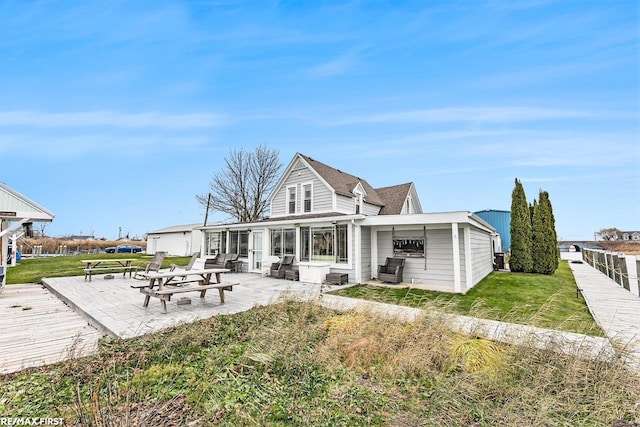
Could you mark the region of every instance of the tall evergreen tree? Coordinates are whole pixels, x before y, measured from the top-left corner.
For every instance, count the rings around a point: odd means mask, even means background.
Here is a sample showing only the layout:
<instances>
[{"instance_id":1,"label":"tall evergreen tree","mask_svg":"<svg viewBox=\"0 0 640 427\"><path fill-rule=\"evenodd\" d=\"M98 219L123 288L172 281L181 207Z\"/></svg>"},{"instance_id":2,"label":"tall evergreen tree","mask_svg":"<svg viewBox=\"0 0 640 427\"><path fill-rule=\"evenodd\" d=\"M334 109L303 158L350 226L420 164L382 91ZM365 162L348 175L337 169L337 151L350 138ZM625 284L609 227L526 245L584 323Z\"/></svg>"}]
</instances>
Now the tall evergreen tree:
<instances>
[{"instance_id":1,"label":"tall evergreen tree","mask_svg":"<svg viewBox=\"0 0 640 427\"><path fill-rule=\"evenodd\" d=\"M516 272L532 272L532 232L530 210L523 187L520 181L516 177L515 182L515 187L512 193L511 216L510 230L511 236L511 256L509 264L511 271Z\"/></svg>"},{"instance_id":2,"label":"tall evergreen tree","mask_svg":"<svg viewBox=\"0 0 640 427\"><path fill-rule=\"evenodd\" d=\"M547 245L551 258L550 260L552 268L548 274L553 274L558 267L559 263L559 254L557 234L555 224L555 219L552 206L548 192L542 191L540 194L540 204L544 205L547 233L547 238L548 240Z\"/></svg>"},{"instance_id":3,"label":"tall evergreen tree","mask_svg":"<svg viewBox=\"0 0 640 427\"><path fill-rule=\"evenodd\" d=\"M555 229L555 223L549 198L548 193L544 191L540 190L539 198L540 202L536 207L534 213L534 219L532 229L532 248L533 272L544 274L553 274L558 265L558 256L557 239Z\"/></svg>"}]
</instances>

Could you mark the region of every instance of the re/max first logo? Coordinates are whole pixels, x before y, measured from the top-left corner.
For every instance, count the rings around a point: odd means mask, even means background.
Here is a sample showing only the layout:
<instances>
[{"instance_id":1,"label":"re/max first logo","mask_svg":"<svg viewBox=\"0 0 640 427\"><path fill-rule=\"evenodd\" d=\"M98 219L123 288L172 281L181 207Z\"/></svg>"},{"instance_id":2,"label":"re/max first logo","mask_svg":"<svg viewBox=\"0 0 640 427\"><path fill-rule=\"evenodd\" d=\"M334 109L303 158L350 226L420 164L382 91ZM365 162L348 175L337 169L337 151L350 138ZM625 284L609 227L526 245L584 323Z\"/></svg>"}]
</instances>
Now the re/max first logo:
<instances>
[{"instance_id":1,"label":"re/max first logo","mask_svg":"<svg viewBox=\"0 0 640 427\"><path fill-rule=\"evenodd\" d=\"M64 418L44 418L34 417L36 418L18 417L14 418L10 417L0 417L0 426L60 426L64 425Z\"/></svg>"}]
</instances>

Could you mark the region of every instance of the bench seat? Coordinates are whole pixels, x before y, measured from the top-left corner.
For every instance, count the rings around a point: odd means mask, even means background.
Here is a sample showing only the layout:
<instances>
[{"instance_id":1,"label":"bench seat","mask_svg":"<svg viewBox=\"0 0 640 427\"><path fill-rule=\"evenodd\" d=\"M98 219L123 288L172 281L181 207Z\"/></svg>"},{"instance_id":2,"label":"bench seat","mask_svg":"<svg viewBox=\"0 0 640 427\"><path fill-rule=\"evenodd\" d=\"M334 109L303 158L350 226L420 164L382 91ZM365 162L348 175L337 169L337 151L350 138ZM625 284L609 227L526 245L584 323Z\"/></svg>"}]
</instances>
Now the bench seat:
<instances>
[{"instance_id":1,"label":"bench seat","mask_svg":"<svg viewBox=\"0 0 640 427\"><path fill-rule=\"evenodd\" d=\"M191 292L200 292L200 298L204 298L208 289L218 289L221 303L224 304L225 300L224 291L232 291L234 286L239 284L237 283L215 283L217 284L184 286L168 285L161 290L148 288L148 286L132 285L133 288L137 288L142 293L146 295L144 305L142 306L147 307L151 296L152 297L160 298L165 314L167 311L166 302L171 300L172 294L177 294ZM181 282L185 284L190 282Z\"/></svg>"},{"instance_id":2,"label":"bench seat","mask_svg":"<svg viewBox=\"0 0 640 427\"><path fill-rule=\"evenodd\" d=\"M114 271L119 270L123 271L123 278L128 271L130 278L133 272L137 272L138 268L137 266L99 266L95 267L89 267L91 268L83 267L79 267L84 271L85 275L85 281L89 277L90 282L92 277L93 272L100 271Z\"/></svg>"}]
</instances>

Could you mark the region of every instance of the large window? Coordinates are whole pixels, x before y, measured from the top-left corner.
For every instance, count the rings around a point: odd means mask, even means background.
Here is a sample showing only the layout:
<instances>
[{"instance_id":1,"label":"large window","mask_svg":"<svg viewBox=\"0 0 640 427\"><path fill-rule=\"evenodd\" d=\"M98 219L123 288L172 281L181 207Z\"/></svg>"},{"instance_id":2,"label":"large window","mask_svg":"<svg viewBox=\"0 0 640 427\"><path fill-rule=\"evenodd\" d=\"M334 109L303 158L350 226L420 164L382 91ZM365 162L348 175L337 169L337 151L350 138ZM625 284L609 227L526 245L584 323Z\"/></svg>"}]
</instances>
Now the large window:
<instances>
[{"instance_id":1,"label":"large window","mask_svg":"<svg viewBox=\"0 0 640 427\"><path fill-rule=\"evenodd\" d=\"M287 190L288 212L290 214L295 214L296 212L296 187L288 187Z\"/></svg>"},{"instance_id":2,"label":"large window","mask_svg":"<svg viewBox=\"0 0 640 427\"><path fill-rule=\"evenodd\" d=\"M291 228L292 229L271 229L271 255L278 256L280 257L286 255L295 255L295 242L296 238L295 229Z\"/></svg>"},{"instance_id":3,"label":"large window","mask_svg":"<svg viewBox=\"0 0 640 427\"><path fill-rule=\"evenodd\" d=\"M321 261L335 263L348 263L348 250L347 225L336 225L338 226L316 227L301 227L301 248L300 252L302 261Z\"/></svg>"},{"instance_id":4,"label":"large window","mask_svg":"<svg viewBox=\"0 0 640 427\"><path fill-rule=\"evenodd\" d=\"M248 257L248 249L249 231L231 231L229 234L229 239L230 247L229 252L233 254L237 254L243 257Z\"/></svg>"},{"instance_id":5,"label":"large window","mask_svg":"<svg viewBox=\"0 0 640 427\"><path fill-rule=\"evenodd\" d=\"M303 187L304 209L305 214L306 213L310 213L312 209L311 205L312 201L312 185L310 184L305 184Z\"/></svg>"},{"instance_id":6,"label":"large window","mask_svg":"<svg viewBox=\"0 0 640 427\"><path fill-rule=\"evenodd\" d=\"M226 232L208 232L207 236L206 255L216 255L220 253L224 253L226 250Z\"/></svg>"}]
</instances>

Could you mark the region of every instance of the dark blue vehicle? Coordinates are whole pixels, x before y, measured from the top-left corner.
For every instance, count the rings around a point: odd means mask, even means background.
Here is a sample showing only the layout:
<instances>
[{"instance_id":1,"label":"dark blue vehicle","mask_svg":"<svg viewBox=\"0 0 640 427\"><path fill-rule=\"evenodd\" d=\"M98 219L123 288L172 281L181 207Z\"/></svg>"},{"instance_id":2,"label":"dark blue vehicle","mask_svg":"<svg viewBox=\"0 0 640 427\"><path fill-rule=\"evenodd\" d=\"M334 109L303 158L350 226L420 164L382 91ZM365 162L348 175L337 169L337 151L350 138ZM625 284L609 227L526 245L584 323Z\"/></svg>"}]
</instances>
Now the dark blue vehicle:
<instances>
[{"instance_id":1,"label":"dark blue vehicle","mask_svg":"<svg viewBox=\"0 0 640 427\"><path fill-rule=\"evenodd\" d=\"M106 253L138 253L142 251L144 249L140 246L134 245L119 245L116 247L107 247L105 250Z\"/></svg>"}]
</instances>

